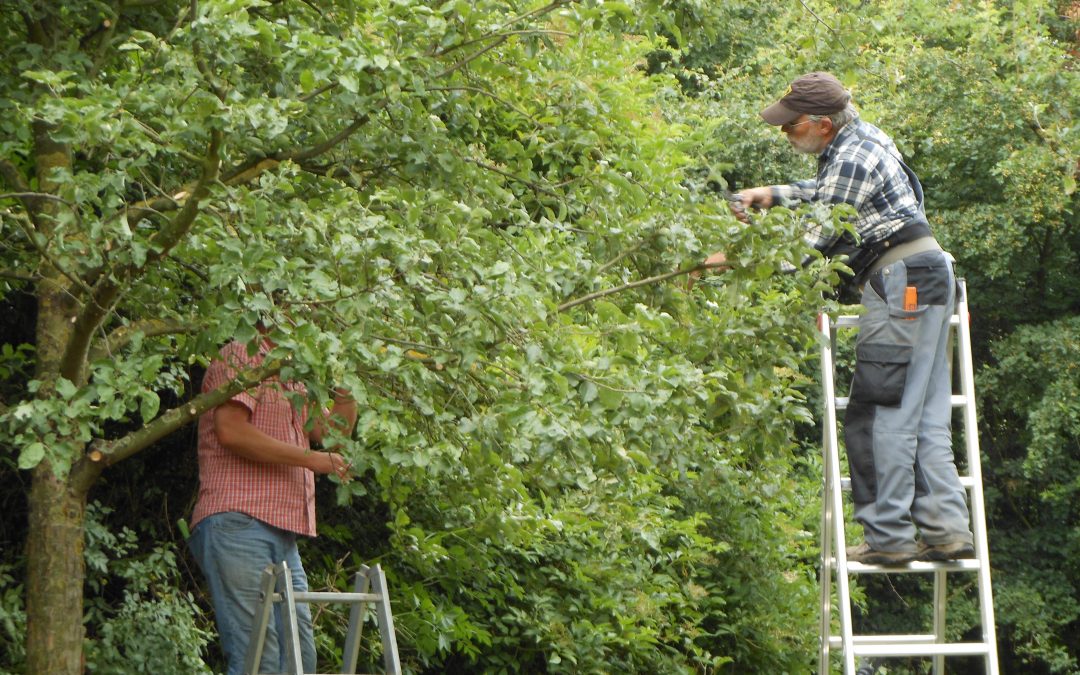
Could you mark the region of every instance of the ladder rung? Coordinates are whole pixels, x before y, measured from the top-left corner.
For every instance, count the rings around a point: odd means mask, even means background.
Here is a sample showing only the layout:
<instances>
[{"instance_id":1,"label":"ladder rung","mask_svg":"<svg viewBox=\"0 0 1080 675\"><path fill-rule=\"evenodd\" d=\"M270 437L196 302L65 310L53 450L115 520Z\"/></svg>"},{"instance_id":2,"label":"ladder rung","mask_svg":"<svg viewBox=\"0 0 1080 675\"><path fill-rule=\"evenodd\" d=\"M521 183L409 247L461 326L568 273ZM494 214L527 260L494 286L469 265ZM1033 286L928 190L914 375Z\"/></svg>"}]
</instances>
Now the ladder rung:
<instances>
[{"instance_id":1,"label":"ladder rung","mask_svg":"<svg viewBox=\"0 0 1080 675\"><path fill-rule=\"evenodd\" d=\"M987 655L990 651L990 647L985 643L953 643L911 644L869 643L865 644L856 644L853 650L854 656L894 656L898 657L911 656L939 656Z\"/></svg>"},{"instance_id":2,"label":"ladder rung","mask_svg":"<svg viewBox=\"0 0 1080 675\"><path fill-rule=\"evenodd\" d=\"M950 403L953 408L963 408L967 403L967 398L963 395L954 394L950 398ZM837 410L844 410L848 407L850 399L849 397L835 397L835 406Z\"/></svg>"},{"instance_id":3,"label":"ladder rung","mask_svg":"<svg viewBox=\"0 0 1080 675\"><path fill-rule=\"evenodd\" d=\"M853 635L853 651L856 656L924 656L947 655L982 655L988 653L987 643L939 643L933 634L925 635ZM829 639L830 649L843 650L843 641L841 637L833 635Z\"/></svg>"},{"instance_id":4,"label":"ladder rung","mask_svg":"<svg viewBox=\"0 0 1080 675\"><path fill-rule=\"evenodd\" d=\"M930 634L915 634L911 635L895 634L887 635L854 635L852 638L854 644L932 644L937 642L937 636ZM829 639L830 649L842 649L843 645L843 640L841 636L831 635Z\"/></svg>"},{"instance_id":5,"label":"ladder rung","mask_svg":"<svg viewBox=\"0 0 1080 675\"><path fill-rule=\"evenodd\" d=\"M852 574L895 573L914 573L934 571L977 571L981 568L980 561L976 559L964 559L960 560L937 562L927 562L919 561L898 565L882 565L848 562L848 572Z\"/></svg>"},{"instance_id":6,"label":"ladder rung","mask_svg":"<svg viewBox=\"0 0 1080 675\"><path fill-rule=\"evenodd\" d=\"M293 596L296 602L313 603L334 603L353 604L363 602L382 602L382 596L372 593L328 592L294 592ZM283 601L282 593L275 593L273 600L277 603Z\"/></svg>"},{"instance_id":7,"label":"ladder rung","mask_svg":"<svg viewBox=\"0 0 1080 675\"><path fill-rule=\"evenodd\" d=\"M969 489L973 488L975 485L975 480L969 476L961 476L959 479L962 486ZM851 485L850 477L841 477L841 490L850 491Z\"/></svg>"}]
</instances>

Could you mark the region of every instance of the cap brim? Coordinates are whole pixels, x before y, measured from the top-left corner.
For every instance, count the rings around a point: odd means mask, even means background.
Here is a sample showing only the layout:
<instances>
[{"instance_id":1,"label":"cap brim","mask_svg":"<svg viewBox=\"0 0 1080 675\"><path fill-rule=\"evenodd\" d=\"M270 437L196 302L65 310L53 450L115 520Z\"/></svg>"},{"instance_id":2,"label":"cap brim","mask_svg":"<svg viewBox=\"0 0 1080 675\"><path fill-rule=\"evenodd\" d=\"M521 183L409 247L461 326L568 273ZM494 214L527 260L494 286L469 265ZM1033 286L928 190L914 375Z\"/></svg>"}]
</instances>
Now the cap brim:
<instances>
[{"instance_id":1,"label":"cap brim","mask_svg":"<svg viewBox=\"0 0 1080 675\"><path fill-rule=\"evenodd\" d=\"M775 126L780 126L792 122L803 114L787 107L778 101L761 111L760 116L769 124Z\"/></svg>"}]
</instances>

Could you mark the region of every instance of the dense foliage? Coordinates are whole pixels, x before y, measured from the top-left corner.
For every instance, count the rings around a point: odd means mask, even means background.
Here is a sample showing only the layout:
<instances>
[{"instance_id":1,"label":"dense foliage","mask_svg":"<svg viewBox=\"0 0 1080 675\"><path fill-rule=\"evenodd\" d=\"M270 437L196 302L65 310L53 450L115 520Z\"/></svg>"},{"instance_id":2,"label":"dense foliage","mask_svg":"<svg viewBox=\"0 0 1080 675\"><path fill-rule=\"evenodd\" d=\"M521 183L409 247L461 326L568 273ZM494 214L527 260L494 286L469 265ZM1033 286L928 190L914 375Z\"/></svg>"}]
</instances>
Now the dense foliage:
<instances>
[{"instance_id":1,"label":"dense foliage","mask_svg":"<svg viewBox=\"0 0 1080 675\"><path fill-rule=\"evenodd\" d=\"M1068 4L889 2L895 21L877 4L841 1L769 6L684 0L628 2L369 1L17 2L0 9L1 72L0 301L9 316L0 341L0 427L3 519L0 544L0 671L76 672L81 658L96 672L209 672L220 667L208 604L182 544L195 483L191 419L214 402L196 395L203 365L227 339L253 340L259 319L273 324L280 373L306 381L316 404L334 382L348 384L363 404L358 430L346 447L360 478L349 485L320 485L320 533L303 548L314 585L344 587L357 563L378 561L388 571L402 655L410 672L807 672L816 660L816 536L818 506L812 318L838 271L822 260L787 276L780 266L804 255L798 236L810 215L778 209L745 226L730 217L716 188L784 181L812 170L757 119L757 111L801 71L830 68L852 86L863 115L890 131L923 177L938 235L954 252L971 289L980 346L992 546L1003 661L1024 672L1080 672L1080 582L1076 570L1077 314L1077 79ZM717 248L728 251L734 269L687 286L687 272ZM329 611L319 615L321 661L333 661L344 619ZM68 534L33 525L70 518Z\"/></svg>"}]
</instances>

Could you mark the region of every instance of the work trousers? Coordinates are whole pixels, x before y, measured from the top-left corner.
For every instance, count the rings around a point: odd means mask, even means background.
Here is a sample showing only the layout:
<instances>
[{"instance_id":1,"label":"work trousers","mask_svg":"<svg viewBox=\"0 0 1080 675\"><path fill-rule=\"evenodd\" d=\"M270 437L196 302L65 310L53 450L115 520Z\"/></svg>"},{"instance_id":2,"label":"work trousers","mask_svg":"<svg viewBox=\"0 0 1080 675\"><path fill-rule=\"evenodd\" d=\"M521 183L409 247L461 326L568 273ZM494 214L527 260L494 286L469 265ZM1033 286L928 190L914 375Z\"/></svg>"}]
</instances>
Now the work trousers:
<instances>
[{"instance_id":1,"label":"work trousers","mask_svg":"<svg viewBox=\"0 0 1080 675\"><path fill-rule=\"evenodd\" d=\"M264 523L244 513L225 512L208 516L196 525L188 542L189 548L204 574L210 593L221 643L228 663L228 675L242 675L261 588L263 570L269 565L285 561L291 574L294 591L308 591L307 577L301 562L296 543L296 535ZM284 608L279 602L275 607L268 627L259 673L286 673L287 647L278 640L285 624ZM310 608L305 602L296 605L301 648L301 657L305 672L315 672L316 662Z\"/></svg>"},{"instance_id":2,"label":"work trousers","mask_svg":"<svg viewBox=\"0 0 1080 675\"><path fill-rule=\"evenodd\" d=\"M863 286L862 300L866 312L859 319L855 369L845 421L845 439L851 477L855 519L863 526L866 541L873 549L883 551L915 551L916 527L925 543L931 545L958 542L972 543L968 507L955 463L951 443L952 390L949 347L949 321L954 311L957 289L950 256L938 250L914 254L872 273ZM907 287L915 287L917 308L904 309Z\"/></svg>"}]
</instances>

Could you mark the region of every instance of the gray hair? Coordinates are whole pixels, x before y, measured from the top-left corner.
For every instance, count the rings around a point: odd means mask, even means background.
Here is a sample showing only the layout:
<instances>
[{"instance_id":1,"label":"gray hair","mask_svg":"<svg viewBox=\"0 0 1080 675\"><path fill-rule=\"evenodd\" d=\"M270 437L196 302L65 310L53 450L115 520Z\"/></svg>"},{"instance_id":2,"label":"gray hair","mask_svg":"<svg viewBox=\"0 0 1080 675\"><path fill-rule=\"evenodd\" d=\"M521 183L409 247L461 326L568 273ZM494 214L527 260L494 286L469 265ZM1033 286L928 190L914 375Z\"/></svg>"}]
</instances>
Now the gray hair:
<instances>
[{"instance_id":1,"label":"gray hair","mask_svg":"<svg viewBox=\"0 0 1080 675\"><path fill-rule=\"evenodd\" d=\"M834 128L838 130L858 117L858 113L852 104L848 103L845 108L835 113L827 115L809 115L809 120L817 121L826 117L831 120Z\"/></svg>"}]
</instances>

